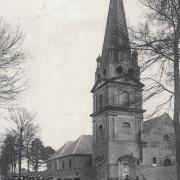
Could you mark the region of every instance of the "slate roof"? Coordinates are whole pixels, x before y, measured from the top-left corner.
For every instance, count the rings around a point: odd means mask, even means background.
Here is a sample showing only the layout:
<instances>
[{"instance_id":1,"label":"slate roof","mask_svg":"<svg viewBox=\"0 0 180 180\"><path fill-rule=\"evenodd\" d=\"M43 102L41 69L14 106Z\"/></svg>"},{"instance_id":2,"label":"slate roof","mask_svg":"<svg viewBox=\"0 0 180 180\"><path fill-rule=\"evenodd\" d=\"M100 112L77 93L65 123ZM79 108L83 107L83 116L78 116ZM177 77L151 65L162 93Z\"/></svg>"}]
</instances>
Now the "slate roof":
<instances>
[{"instance_id":1,"label":"slate roof","mask_svg":"<svg viewBox=\"0 0 180 180\"><path fill-rule=\"evenodd\" d=\"M73 141L69 141L64 144L56 153L51 156L49 160L51 160L64 157L70 155L91 155L92 153L92 136L90 135L84 135L80 136L77 140Z\"/></svg>"},{"instance_id":2,"label":"slate roof","mask_svg":"<svg viewBox=\"0 0 180 180\"><path fill-rule=\"evenodd\" d=\"M166 113L162 115L151 119L143 122L143 133L147 133L148 132L154 127L161 121L163 121L167 119L170 120L172 120L168 114Z\"/></svg>"},{"instance_id":3,"label":"slate roof","mask_svg":"<svg viewBox=\"0 0 180 180\"><path fill-rule=\"evenodd\" d=\"M102 54L104 58L105 56L106 58L109 48L119 49L121 46L124 50L124 47L126 50L130 50L130 46L128 33L127 26L124 9L123 1L121 0L110 0L110 4L109 9L107 23L106 28L104 41Z\"/></svg>"}]
</instances>

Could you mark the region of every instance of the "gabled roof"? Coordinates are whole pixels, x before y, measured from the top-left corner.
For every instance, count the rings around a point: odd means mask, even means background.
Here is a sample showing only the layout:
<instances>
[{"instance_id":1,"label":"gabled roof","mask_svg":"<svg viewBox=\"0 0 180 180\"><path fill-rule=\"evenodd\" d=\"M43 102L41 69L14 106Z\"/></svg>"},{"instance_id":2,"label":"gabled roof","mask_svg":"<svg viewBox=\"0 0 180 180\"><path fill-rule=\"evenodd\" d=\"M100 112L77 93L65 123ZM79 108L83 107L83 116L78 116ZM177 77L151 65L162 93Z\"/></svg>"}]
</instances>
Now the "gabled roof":
<instances>
[{"instance_id":1,"label":"gabled roof","mask_svg":"<svg viewBox=\"0 0 180 180\"><path fill-rule=\"evenodd\" d=\"M171 117L166 113L162 115L151 119L143 122L143 133L145 133L150 132L152 128L156 126L160 121L162 121L169 120L167 121L171 120L172 121Z\"/></svg>"},{"instance_id":2,"label":"gabled roof","mask_svg":"<svg viewBox=\"0 0 180 180\"><path fill-rule=\"evenodd\" d=\"M69 141L64 144L58 151L49 158L49 160L60 158L70 155L91 155L92 153L92 136L90 135L84 135L80 136L76 141Z\"/></svg>"}]
</instances>

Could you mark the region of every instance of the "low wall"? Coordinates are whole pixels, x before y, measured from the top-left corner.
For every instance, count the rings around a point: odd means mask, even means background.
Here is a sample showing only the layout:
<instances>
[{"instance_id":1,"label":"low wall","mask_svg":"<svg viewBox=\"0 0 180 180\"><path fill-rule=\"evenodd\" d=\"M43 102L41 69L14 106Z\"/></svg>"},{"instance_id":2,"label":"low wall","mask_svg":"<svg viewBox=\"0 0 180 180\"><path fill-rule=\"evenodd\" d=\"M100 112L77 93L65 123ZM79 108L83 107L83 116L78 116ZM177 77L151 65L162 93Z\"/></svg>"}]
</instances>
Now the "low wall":
<instances>
[{"instance_id":1,"label":"low wall","mask_svg":"<svg viewBox=\"0 0 180 180\"><path fill-rule=\"evenodd\" d=\"M62 170L50 171L46 173L48 175L53 177L53 179L75 179L73 178L78 177L82 180L95 180L95 170L92 168L85 168L81 169L76 169L66 170Z\"/></svg>"},{"instance_id":2,"label":"low wall","mask_svg":"<svg viewBox=\"0 0 180 180\"><path fill-rule=\"evenodd\" d=\"M176 180L176 166L160 167L152 167L144 166L140 166L139 168L140 176L142 180Z\"/></svg>"}]
</instances>

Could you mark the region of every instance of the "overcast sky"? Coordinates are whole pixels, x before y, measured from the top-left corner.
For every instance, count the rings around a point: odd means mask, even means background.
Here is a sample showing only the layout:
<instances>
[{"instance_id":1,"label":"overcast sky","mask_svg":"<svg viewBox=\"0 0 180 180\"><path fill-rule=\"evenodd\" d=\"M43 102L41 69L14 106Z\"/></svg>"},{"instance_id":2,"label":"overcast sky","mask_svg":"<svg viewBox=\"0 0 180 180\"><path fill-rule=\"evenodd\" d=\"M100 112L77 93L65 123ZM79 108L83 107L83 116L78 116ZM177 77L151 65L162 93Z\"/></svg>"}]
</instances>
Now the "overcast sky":
<instances>
[{"instance_id":1,"label":"overcast sky","mask_svg":"<svg viewBox=\"0 0 180 180\"><path fill-rule=\"evenodd\" d=\"M30 110L37 112L36 121L40 124L42 137L45 145L50 145L57 149L67 140L73 140L82 134L91 134L91 119L88 115L92 113L92 95L90 92L94 82L94 74L96 66L96 57L101 53L108 10L109 0L5 0L0 0L0 15L4 17L6 21L14 26L20 24L26 36L24 44L25 49L30 54L27 60L27 75L31 81L31 87L28 91L24 93L24 100L23 104ZM125 7L128 24L136 25L142 17L142 7L137 0L124 0Z\"/></svg>"}]
</instances>

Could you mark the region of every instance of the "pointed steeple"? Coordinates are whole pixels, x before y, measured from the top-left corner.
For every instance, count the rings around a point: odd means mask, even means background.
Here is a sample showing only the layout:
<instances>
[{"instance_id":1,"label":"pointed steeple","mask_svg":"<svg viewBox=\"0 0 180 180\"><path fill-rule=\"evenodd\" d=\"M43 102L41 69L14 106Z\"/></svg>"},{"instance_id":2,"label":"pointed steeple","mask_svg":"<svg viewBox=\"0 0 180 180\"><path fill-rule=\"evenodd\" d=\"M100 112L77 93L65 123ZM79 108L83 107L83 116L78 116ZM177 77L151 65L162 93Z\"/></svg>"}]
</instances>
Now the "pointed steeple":
<instances>
[{"instance_id":1,"label":"pointed steeple","mask_svg":"<svg viewBox=\"0 0 180 180\"><path fill-rule=\"evenodd\" d=\"M127 26L124 9L123 0L110 0L110 4L109 9L108 18L107 22L105 35L103 48L102 55L103 58L106 58L108 54L108 51L113 49L113 50L117 52L124 51L129 51L130 53L130 46L128 34Z\"/></svg>"},{"instance_id":2,"label":"pointed steeple","mask_svg":"<svg viewBox=\"0 0 180 180\"><path fill-rule=\"evenodd\" d=\"M102 55L97 58L97 67L95 76L95 80L96 82L104 80L104 81L118 79L116 78L121 78L121 81L126 81L127 79L131 80L136 81L136 82L140 80L140 69L138 65L138 56L137 52L135 52L131 54L131 51L129 39L127 26L124 9L123 0L110 0L110 3L108 16L105 35L104 40Z\"/></svg>"}]
</instances>

